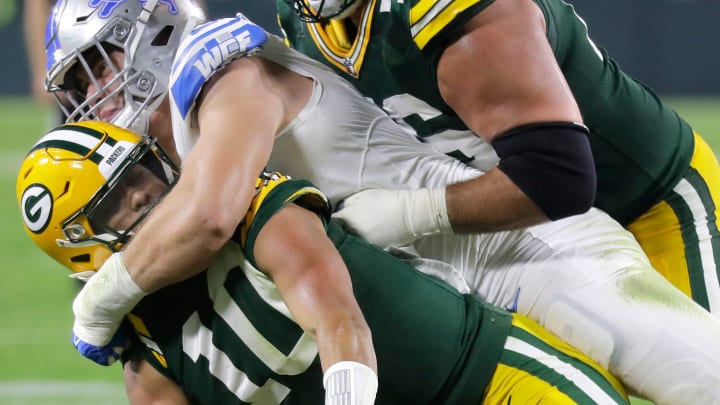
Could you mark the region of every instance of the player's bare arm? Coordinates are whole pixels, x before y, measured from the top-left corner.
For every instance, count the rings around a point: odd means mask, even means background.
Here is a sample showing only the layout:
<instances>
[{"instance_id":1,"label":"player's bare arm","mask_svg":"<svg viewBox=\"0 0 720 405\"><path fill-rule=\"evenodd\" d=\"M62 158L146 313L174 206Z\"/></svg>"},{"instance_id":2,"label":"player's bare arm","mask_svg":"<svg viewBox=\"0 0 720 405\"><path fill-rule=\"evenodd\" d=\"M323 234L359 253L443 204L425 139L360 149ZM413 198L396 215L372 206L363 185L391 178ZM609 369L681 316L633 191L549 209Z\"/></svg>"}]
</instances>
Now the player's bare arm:
<instances>
[{"instance_id":1,"label":"player's bare arm","mask_svg":"<svg viewBox=\"0 0 720 405\"><path fill-rule=\"evenodd\" d=\"M345 402L350 397L353 404L373 404L378 387L377 363L370 330L355 298L349 272L337 249L327 236L322 222L316 214L291 203L268 220L257 236L254 252L257 265L272 278L295 321L316 341L323 373L323 385L326 390L326 404Z\"/></svg>"},{"instance_id":2,"label":"player's bare arm","mask_svg":"<svg viewBox=\"0 0 720 405\"><path fill-rule=\"evenodd\" d=\"M438 85L445 100L473 131L495 147L502 160L505 154L516 162L527 152L532 153L539 150L528 142L538 142L550 145L567 142L565 136L572 137L572 141L587 145L587 139L566 124L583 122L578 107L557 63L546 37L544 17L535 3L529 0L504 0L495 2L465 25L463 35L445 50L438 65ZM501 160L500 168L492 170L482 178L447 187L448 214L455 232L472 232L505 229L531 225L566 216L587 209L592 202L592 189L588 188L587 194L581 194L573 182L560 182L568 185L568 189L559 188L553 191L559 195L576 196L566 207L556 208L558 204L546 193L523 186L531 182L532 168L527 161L513 167L504 167ZM590 182L595 178L588 146L587 153L580 154L574 150L563 151L569 160L577 161L587 179L582 178L578 183ZM550 170L544 177L565 176L561 171ZM546 127L532 127L538 123L563 123ZM559 138L558 131L569 134ZM507 134L515 131L511 139Z\"/></svg>"},{"instance_id":3,"label":"player's bare arm","mask_svg":"<svg viewBox=\"0 0 720 405\"><path fill-rule=\"evenodd\" d=\"M258 267L270 276L277 286L285 302L300 326L316 340L324 372L332 365L341 361L353 361L364 364L377 371L377 366L370 330L354 296L350 277L344 262L325 232L324 226L316 214L293 204L286 207L271 218L259 233L254 252Z\"/></svg>"},{"instance_id":4,"label":"player's bare arm","mask_svg":"<svg viewBox=\"0 0 720 405\"><path fill-rule=\"evenodd\" d=\"M558 65L547 40L543 14L532 0L501 0L493 3L466 24L462 35L445 49L438 64L438 84L444 99L474 132L490 143L498 136L515 127L536 122L557 121L583 122L578 107Z\"/></svg>"},{"instance_id":5,"label":"player's bare arm","mask_svg":"<svg viewBox=\"0 0 720 405\"><path fill-rule=\"evenodd\" d=\"M169 284L186 278L204 269L215 254L231 236L247 211L252 197L256 178L267 163L275 134L284 120L289 107L282 98L284 94L274 81L265 61L249 57L234 62L215 75L205 87L198 109L198 122L201 134L197 143L183 164L183 172L176 186L156 209L146 225L154 232L139 232L128 246L124 254L125 263L132 278L145 291L150 292ZM244 151L241 159L237 151ZM165 238L153 237L161 233Z\"/></svg>"},{"instance_id":6,"label":"player's bare arm","mask_svg":"<svg viewBox=\"0 0 720 405\"><path fill-rule=\"evenodd\" d=\"M336 216L347 228L384 247L410 243L421 236L447 232L464 233L490 232L521 228L585 212L593 203L596 183L594 164L585 126L577 105L557 63L546 37L544 16L532 0L500 0L494 2L466 23L457 39L446 46L437 66L437 85L444 100L472 131L492 145L500 159L498 167L477 178L433 190L365 190L349 198ZM369 218L363 212L373 212L376 206L393 207ZM396 211L410 213L404 221L397 221ZM389 237L385 229L394 229Z\"/></svg>"}]
</instances>

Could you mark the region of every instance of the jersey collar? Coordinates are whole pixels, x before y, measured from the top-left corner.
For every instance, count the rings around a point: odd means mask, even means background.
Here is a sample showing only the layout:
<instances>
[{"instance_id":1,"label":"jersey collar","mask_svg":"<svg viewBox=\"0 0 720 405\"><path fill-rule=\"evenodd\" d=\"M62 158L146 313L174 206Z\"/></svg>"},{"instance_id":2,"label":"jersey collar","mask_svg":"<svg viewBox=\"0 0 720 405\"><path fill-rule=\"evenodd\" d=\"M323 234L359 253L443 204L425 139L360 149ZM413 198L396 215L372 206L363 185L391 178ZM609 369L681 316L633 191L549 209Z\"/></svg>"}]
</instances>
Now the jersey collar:
<instances>
[{"instance_id":1,"label":"jersey collar","mask_svg":"<svg viewBox=\"0 0 720 405\"><path fill-rule=\"evenodd\" d=\"M307 23L308 30L317 48L323 55L328 62L355 78L359 77L360 72L370 38L370 31L376 0L365 1L360 21L355 38L348 38L344 25L341 21L331 21L327 23Z\"/></svg>"}]
</instances>

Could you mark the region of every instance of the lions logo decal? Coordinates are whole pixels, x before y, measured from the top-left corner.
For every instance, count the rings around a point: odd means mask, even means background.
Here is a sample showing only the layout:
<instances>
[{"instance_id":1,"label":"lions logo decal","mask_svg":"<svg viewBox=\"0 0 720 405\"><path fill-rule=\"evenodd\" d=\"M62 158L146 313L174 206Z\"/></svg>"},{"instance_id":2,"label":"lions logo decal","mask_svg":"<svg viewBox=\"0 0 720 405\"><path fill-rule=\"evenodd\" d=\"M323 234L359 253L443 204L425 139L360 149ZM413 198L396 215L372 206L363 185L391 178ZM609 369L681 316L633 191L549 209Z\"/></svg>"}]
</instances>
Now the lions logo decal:
<instances>
[{"instance_id":1,"label":"lions logo decal","mask_svg":"<svg viewBox=\"0 0 720 405\"><path fill-rule=\"evenodd\" d=\"M118 6L127 1L128 0L90 0L88 4L90 8L99 8L98 16L102 18L107 18L111 16L113 12ZM168 11L172 14L177 14L178 10L174 0L160 0L157 4L163 4L168 7ZM130 0L133 1L140 1L144 6L147 0Z\"/></svg>"},{"instance_id":2,"label":"lions logo decal","mask_svg":"<svg viewBox=\"0 0 720 405\"><path fill-rule=\"evenodd\" d=\"M44 186L40 184L33 184L28 187L23 194L21 201L21 208L23 219L28 229L34 233L41 233L46 229L52 216L53 202L52 196L49 190Z\"/></svg>"}]
</instances>

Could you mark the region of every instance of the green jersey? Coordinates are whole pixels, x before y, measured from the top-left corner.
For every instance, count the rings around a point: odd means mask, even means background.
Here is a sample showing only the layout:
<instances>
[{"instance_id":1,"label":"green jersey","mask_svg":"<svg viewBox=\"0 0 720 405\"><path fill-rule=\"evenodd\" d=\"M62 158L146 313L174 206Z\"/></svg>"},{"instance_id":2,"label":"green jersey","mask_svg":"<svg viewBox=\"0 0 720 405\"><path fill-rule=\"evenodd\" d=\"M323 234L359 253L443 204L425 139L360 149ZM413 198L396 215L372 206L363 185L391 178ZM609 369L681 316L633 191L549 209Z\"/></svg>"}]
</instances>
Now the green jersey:
<instances>
[{"instance_id":1,"label":"green jersey","mask_svg":"<svg viewBox=\"0 0 720 405\"><path fill-rule=\"evenodd\" d=\"M256 268L252 255L254 240L265 221L286 204L293 202L317 211L327 219L327 206L324 196L309 183L267 173L258 183L257 193L247 217L234 239L221 251L208 270L192 278L149 295L135 308L129 318L139 337L144 358L159 371L182 386L188 396L199 403L218 404L264 403L323 404L322 371L315 342L296 324L271 280ZM454 290L404 264L381 250L345 233L337 224L327 221L327 232L348 266L356 297L372 331L379 372L378 404L458 404L479 403L495 369L511 327L511 315Z\"/></svg>"},{"instance_id":2,"label":"green jersey","mask_svg":"<svg viewBox=\"0 0 720 405\"><path fill-rule=\"evenodd\" d=\"M575 13L572 6L560 0L535 0L545 15L548 39L590 131L590 141L595 161L598 181L595 205L607 212L621 223L628 224L668 194L687 172L694 145L692 129L649 88L623 73L612 59L589 39L585 24ZM349 80L365 95L387 110L392 116L412 126L420 137L441 137L469 130L442 98L437 85L436 72L439 57L449 41L453 40L464 23L484 9L495 0L453 0L432 3L424 0L367 0L354 41L343 42L344 28L338 20L326 25L301 22L283 0L276 0L280 23L292 47L329 66ZM474 158L457 151L445 151L469 161Z\"/></svg>"}]
</instances>

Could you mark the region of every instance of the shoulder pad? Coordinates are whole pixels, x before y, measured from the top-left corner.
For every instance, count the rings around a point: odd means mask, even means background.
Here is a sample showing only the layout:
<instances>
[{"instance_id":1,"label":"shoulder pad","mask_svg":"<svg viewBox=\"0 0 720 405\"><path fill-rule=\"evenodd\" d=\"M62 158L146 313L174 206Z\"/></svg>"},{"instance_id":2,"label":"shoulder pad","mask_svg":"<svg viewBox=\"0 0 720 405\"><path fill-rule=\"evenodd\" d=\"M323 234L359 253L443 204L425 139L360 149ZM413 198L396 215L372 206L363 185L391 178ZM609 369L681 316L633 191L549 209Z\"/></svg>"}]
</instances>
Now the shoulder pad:
<instances>
[{"instance_id":1,"label":"shoulder pad","mask_svg":"<svg viewBox=\"0 0 720 405\"><path fill-rule=\"evenodd\" d=\"M173 101L183 118L186 117L202 87L212 75L229 62L259 50L268 38L266 31L249 20L243 15L238 13L234 18L226 18L212 21L194 28L182 41L176 54L171 73L169 87Z\"/></svg>"}]
</instances>

